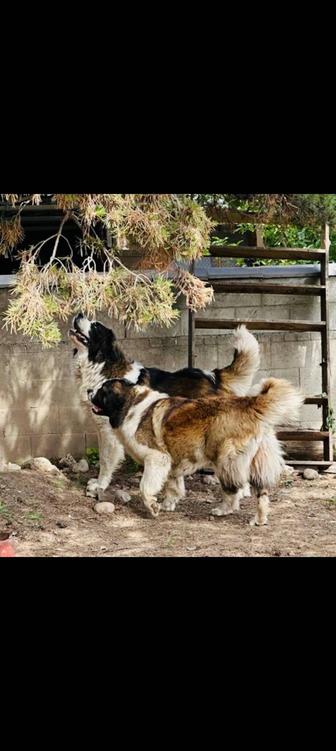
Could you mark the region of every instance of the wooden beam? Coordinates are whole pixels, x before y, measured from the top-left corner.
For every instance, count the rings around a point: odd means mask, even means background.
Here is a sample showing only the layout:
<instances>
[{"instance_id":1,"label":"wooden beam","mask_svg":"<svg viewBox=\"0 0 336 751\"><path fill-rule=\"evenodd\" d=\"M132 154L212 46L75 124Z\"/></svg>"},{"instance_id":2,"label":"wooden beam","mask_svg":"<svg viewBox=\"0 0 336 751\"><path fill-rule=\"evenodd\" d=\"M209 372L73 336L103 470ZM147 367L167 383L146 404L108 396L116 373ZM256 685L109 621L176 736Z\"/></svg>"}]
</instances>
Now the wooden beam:
<instances>
[{"instance_id":1,"label":"wooden beam","mask_svg":"<svg viewBox=\"0 0 336 751\"><path fill-rule=\"evenodd\" d=\"M324 460L325 461L307 460L286 460L286 464L293 467L298 468L303 467L301 468L306 468L315 467L320 470L326 469L331 466L333 462Z\"/></svg>"},{"instance_id":2,"label":"wooden beam","mask_svg":"<svg viewBox=\"0 0 336 751\"><path fill-rule=\"evenodd\" d=\"M195 319L194 324L196 329L233 329L240 325L246 325L247 329L256 330L289 331L323 331L326 322L291 321L267 321L244 319L210 320L208 319Z\"/></svg>"},{"instance_id":3,"label":"wooden beam","mask_svg":"<svg viewBox=\"0 0 336 751\"><path fill-rule=\"evenodd\" d=\"M299 259L304 260L320 260L325 258L325 250L319 249L314 249L310 250L302 248L270 248L251 246L239 246L217 245L210 245L210 254L214 257L237 258L275 259L279 260L284 259L291 260L295 260Z\"/></svg>"},{"instance_id":4,"label":"wooden beam","mask_svg":"<svg viewBox=\"0 0 336 751\"><path fill-rule=\"evenodd\" d=\"M321 263L321 284L326 288L321 297L321 317L325 322L325 327L321 334L322 364L322 392L327 394L330 399L331 387L330 350L329 327L329 311L328 288L329 266L329 259L330 237L329 225L325 224L323 229L322 238L322 245L325 251L325 256ZM324 459L333 461L333 440L330 432L329 441L324 444ZM328 426L329 410L329 402L323 406L323 426L325 430Z\"/></svg>"},{"instance_id":5,"label":"wooden beam","mask_svg":"<svg viewBox=\"0 0 336 751\"><path fill-rule=\"evenodd\" d=\"M309 396L305 398L304 403L305 404L307 405L312 404L321 405L328 404L328 397L314 396Z\"/></svg>"},{"instance_id":6,"label":"wooden beam","mask_svg":"<svg viewBox=\"0 0 336 751\"><path fill-rule=\"evenodd\" d=\"M277 434L278 439L282 441L324 441L329 439L329 431L319 431L299 429L298 430L288 431L278 431Z\"/></svg>"},{"instance_id":7,"label":"wooden beam","mask_svg":"<svg viewBox=\"0 0 336 751\"><path fill-rule=\"evenodd\" d=\"M210 283L216 293L231 293L236 292L257 293L287 295L294 294L292 295L307 296L321 296L322 292L325 288L320 285L287 285L279 283L255 282L242 282L226 281L222 280L216 281L209 280L209 285Z\"/></svg>"}]
</instances>

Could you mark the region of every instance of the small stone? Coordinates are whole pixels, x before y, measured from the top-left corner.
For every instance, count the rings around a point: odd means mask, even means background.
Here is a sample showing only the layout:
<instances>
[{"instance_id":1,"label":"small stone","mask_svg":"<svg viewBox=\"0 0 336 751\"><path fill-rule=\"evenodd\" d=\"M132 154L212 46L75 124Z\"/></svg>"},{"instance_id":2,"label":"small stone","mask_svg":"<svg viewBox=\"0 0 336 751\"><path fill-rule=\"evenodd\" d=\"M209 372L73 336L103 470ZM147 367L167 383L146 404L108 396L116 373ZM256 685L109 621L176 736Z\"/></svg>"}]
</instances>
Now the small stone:
<instances>
[{"instance_id":1,"label":"small stone","mask_svg":"<svg viewBox=\"0 0 336 751\"><path fill-rule=\"evenodd\" d=\"M303 478L306 480L314 480L318 478L319 474L317 471L310 468L308 468L304 470L303 474Z\"/></svg>"},{"instance_id":2,"label":"small stone","mask_svg":"<svg viewBox=\"0 0 336 751\"><path fill-rule=\"evenodd\" d=\"M21 466L15 463L13 463L9 462L7 465L7 471L9 471L9 472L21 470Z\"/></svg>"},{"instance_id":3,"label":"small stone","mask_svg":"<svg viewBox=\"0 0 336 751\"><path fill-rule=\"evenodd\" d=\"M282 478L285 479L291 478L295 473L295 469L292 467L288 465L285 465L285 466L282 473Z\"/></svg>"},{"instance_id":4,"label":"small stone","mask_svg":"<svg viewBox=\"0 0 336 751\"><path fill-rule=\"evenodd\" d=\"M219 485L220 483L219 479L214 475L205 475L203 478L203 482L204 484L212 486Z\"/></svg>"},{"instance_id":5,"label":"small stone","mask_svg":"<svg viewBox=\"0 0 336 751\"><path fill-rule=\"evenodd\" d=\"M89 465L86 459L83 458L73 466L73 471L79 473L85 473L89 471Z\"/></svg>"},{"instance_id":6,"label":"small stone","mask_svg":"<svg viewBox=\"0 0 336 751\"><path fill-rule=\"evenodd\" d=\"M0 468L0 472L16 472L21 468L19 464L13 464L12 462L8 462L8 464L1 464Z\"/></svg>"},{"instance_id":7,"label":"small stone","mask_svg":"<svg viewBox=\"0 0 336 751\"><path fill-rule=\"evenodd\" d=\"M57 521L56 524L56 526L62 529L66 528L67 526L67 524L61 521Z\"/></svg>"},{"instance_id":8,"label":"small stone","mask_svg":"<svg viewBox=\"0 0 336 751\"><path fill-rule=\"evenodd\" d=\"M42 472L58 474L59 472L56 466L51 463L47 458L43 457L35 457L31 462L31 468Z\"/></svg>"},{"instance_id":9,"label":"small stone","mask_svg":"<svg viewBox=\"0 0 336 751\"><path fill-rule=\"evenodd\" d=\"M122 503L128 503L130 500L131 502L131 495L127 492L124 490L116 490L114 494L116 500L120 501Z\"/></svg>"},{"instance_id":10,"label":"small stone","mask_svg":"<svg viewBox=\"0 0 336 751\"><path fill-rule=\"evenodd\" d=\"M114 504L109 502L99 502L95 505L94 509L98 514L102 514L106 513L109 514L114 512L115 508Z\"/></svg>"},{"instance_id":11,"label":"small stone","mask_svg":"<svg viewBox=\"0 0 336 751\"><path fill-rule=\"evenodd\" d=\"M325 471L326 474L336 474L336 462L335 462L326 470Z\"/></svg>"}]
</instances>

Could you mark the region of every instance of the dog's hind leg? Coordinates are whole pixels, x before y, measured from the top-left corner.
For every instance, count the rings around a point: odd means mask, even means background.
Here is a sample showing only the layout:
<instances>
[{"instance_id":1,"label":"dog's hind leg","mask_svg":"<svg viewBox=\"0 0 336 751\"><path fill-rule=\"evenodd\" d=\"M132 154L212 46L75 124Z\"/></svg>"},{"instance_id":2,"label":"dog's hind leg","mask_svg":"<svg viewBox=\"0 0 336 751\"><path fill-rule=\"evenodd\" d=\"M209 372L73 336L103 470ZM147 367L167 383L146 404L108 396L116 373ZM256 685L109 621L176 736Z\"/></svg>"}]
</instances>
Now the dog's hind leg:
<instances>
[{"instance_id":1,"label":"dog's hind leg","mask_svg":"<svg viewBox=\"0 0 336 751\"><path fill-rule=\"evenodd\" d=\"M264 435L261 443L251 463L250 472L251 483L257 494L257 512L255 518L251 521L251 525L263 526L267 524L268 518L269 503L268 489L276 486L279 482L284 465L281 445L273 431Z\"/></svg>"},{"instance_id":2,"label":"dog's hind leg","mask_svg":"<svg viewBox=\"0 0 336 751\"><path fill-rule=\"evenodd\" d=\"M267 525L268 521L268 515L269 507L270 503L268 494L266 488L261 489L257 490L257 512L255 517L250 523L251 526L262 526Z\"/></svg>"},{"instance_id":3,"label":"dog's hind leg","mask_svg":"<svg viewBox=\"0 0 336 751\"><path fill-rule=\"evenodd\" d=\"M157 501L157 495L162 489L167 480L171 467L171 460L168 454L154 450L152 450L147 456L144 461L144 470L140 485L140 491L145 506L153 517L158 516L160 509L160 505Z\"/></svg>"},{"instance_id":4,"label":"dog's hind leg","mask_svg":"<svg viewBox=\"0 0 336 751\"><path fill-rule=\"evenodd\" d=\"M98 496L99 492L107 489L114 473L125 457L123 446L116 437L114 432L111 427L108 418L104 418L108 422L105 424L97 424L99 451L100 471L97 479L93 478L88 482L87 486L86 495L95 498Z\"/></svg>"},{"instance_id":5,"label":"dog's hind leg","mask_svg":"<svg viewBox=\"0 0 336 751\"><path fill-rule=\"evenodd\" d=\"M165 488L165 497L160 507L163 511L171 512L175 510L177 504L181 499L185 497L186 492L185 489L184 478L181 474L180 476L170 476L168 480L167 484Z\"/></svg>"}]
</instances>

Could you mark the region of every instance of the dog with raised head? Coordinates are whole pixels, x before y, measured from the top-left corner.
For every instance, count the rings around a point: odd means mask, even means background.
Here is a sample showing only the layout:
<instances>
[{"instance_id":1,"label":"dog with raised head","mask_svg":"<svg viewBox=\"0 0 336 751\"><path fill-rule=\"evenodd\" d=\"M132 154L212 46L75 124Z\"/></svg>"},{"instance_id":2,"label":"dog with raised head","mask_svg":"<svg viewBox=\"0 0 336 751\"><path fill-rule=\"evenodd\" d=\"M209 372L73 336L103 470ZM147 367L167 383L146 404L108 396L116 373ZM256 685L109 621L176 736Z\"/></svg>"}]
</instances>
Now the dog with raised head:
<instances>
[{"instance_id":1,"label":"dog with raised head","mask_svg":"<svg viewBox=\"0 0 336 751\"><path fill-rule=\"evenodd\" d=\"M74 353L74 361L79 378L82 401L88 404L87 390L96 390L109 378L124 378L133 384L145 385L160 392L175 396L195 398L221 394L235 394L241 397L248 392L259 366L259 347L257 339L242 325L234 333L234 357L232 363L225 368L206 371L195 368L187 368L173 372L151 367L147 368L139 362L129 359L118 345L113 331L98 321L91 321L81 313L74 318L69 334L75 346ZM99 491L104 491L110 484L113 474L124 459L124 449L106 417L95 415L100 457L100 469L98 479L90 479L87 488L87 496L96 497Z\"/></svg>"},{"instance_id":2,"label":"dog with raised head","mask_svg":"<svg viewBox=\"0 0 336 751\"><path fill-rule=\"evenodd\" d=\"M257 498L257 512L254 522L258 525L266 525L269 503L268 492L280 478L284 463L274 431L284 420L287 424L297 420L300 406L303 402L301 395L294 386L284 379L269 378L253 388L253 395L240 397L230 394L223 396L212 395L194 399L168 396L143 385L134 385L122 379L107 380L96 392L90 391L89 396L94 414L108 416L112 427L127 454L145 467L139 488L145 505L153 517L157 516L160 509L156 496L167 486L163 509L172 511L183 492L183 477L203 468L212 467L222 486L223 502L210 513L221 516L238 511L241 492L249 481L256 492ZM263 444L267 452L260 450Z\"/></svg>"}]
</instances>

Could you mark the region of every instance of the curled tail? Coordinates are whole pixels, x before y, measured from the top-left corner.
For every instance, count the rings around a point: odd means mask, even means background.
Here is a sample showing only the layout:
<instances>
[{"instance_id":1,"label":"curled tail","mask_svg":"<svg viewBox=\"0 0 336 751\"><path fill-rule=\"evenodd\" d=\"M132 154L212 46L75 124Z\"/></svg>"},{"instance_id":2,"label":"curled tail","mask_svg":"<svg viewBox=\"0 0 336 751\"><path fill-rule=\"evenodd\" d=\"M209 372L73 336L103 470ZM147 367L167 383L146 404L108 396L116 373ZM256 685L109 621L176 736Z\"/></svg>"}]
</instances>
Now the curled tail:
<instances>
[{"instance_id":1,"label":"curled tail","mask_svg":"<svg viewBox=\"0 0 336 751\"><path fill-rule=\"evenodd\" d=\"M248 393L254 377L259 368L260 362L259 345L256 339L251 332L247 329L245 325L241 325L234 331L234 343L235 351L234 358L230 366L215 371L216 377L222 390L228 392L233 393L238 396L244 396Z\"/></svg>"},{"instance_id":2,"label":"curled tail","mask_svg":"<svg viewBox=\"0 0 336 751\"><path fill-rule=\"evenodd\" d=\"M304 400L302 395L298 389L285 379L269 378L264 380L259 384L254 386L250 393L255 397L252 401L252 405L255 411L257 411L259 419L273 427L296 422L299 416L299 412Z\"/></svg>"}]
</instances>

